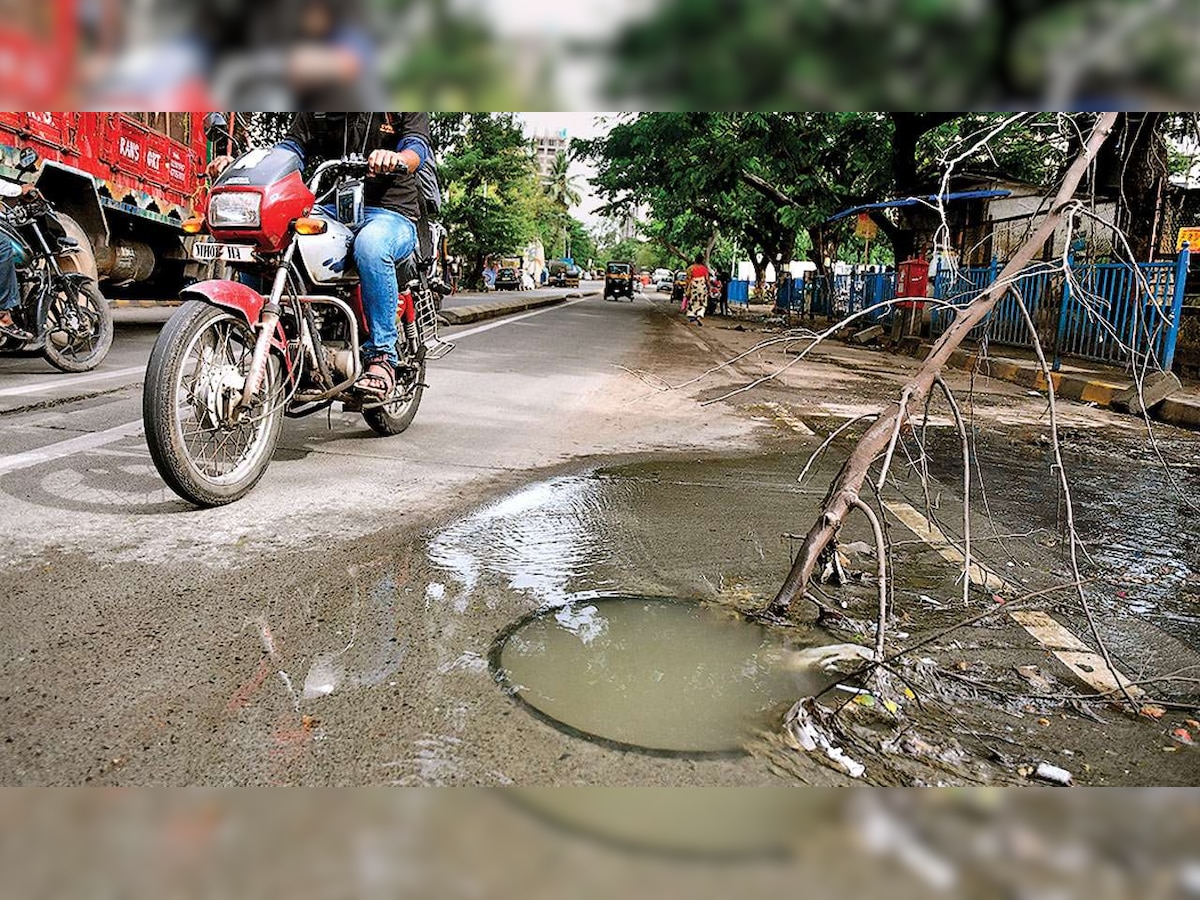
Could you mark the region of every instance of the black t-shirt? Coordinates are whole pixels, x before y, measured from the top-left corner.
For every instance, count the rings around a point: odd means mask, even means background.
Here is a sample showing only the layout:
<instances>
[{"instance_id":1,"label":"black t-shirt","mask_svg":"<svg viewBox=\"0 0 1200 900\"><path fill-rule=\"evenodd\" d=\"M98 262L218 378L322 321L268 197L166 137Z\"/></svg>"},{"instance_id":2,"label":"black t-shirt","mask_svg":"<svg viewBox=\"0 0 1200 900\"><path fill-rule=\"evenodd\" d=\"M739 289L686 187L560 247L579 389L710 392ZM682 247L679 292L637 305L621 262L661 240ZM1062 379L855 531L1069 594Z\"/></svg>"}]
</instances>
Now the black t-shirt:
<instances>
[{"instance_id":1,"label":"black t-shirt","mask_svg":"<svg viewBox=\"0 0 1200 900\"><path fill-rule=\"evenodd\" d=\"M403 112L393 113L371 113L299 113L293 119L287 139L296 142L304 151L307 161L335 159L355 152L368 157L376 149L396 150L402 138L413 136L423 138L427 145L431 142L428 113ZM367 178L365 194L366 205L396 211L415 221L420 218L419 190L416 176L403 172Z\"/></svg>"}]
</instances>

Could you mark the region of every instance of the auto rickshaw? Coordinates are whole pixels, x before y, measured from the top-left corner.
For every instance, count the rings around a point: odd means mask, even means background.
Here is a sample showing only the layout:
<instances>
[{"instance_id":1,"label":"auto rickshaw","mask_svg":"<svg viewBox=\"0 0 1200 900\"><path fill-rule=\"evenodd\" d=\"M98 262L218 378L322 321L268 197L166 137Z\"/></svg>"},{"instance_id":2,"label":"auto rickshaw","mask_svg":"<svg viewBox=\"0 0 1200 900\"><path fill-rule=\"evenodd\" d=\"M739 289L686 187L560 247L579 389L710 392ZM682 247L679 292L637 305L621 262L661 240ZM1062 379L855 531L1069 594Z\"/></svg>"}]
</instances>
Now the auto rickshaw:
<instances>
[{"instance_id":1,"label":"auto rickshaw","mask_svg":"<svg viewBox=\"0 0 1200 900\"><path fill-rule=\"evenodd\" d=\"M633 277L633 267L631 263L625 262L609 262L606 267L604 289L604 300L615 300L625 297L632 302L634 298Z\"/></svg>"},{"instance_id":2,"label":"auto rickshaw","mask_svg":"<svg viewBox=\"0 0 1200 900\"><path fill-rule=\"evenodd\" d=\"M671 296L673 302L682 306L683 304L689 278L687 270L679 270L675 275Z\"/></svg>"}]
</instances>

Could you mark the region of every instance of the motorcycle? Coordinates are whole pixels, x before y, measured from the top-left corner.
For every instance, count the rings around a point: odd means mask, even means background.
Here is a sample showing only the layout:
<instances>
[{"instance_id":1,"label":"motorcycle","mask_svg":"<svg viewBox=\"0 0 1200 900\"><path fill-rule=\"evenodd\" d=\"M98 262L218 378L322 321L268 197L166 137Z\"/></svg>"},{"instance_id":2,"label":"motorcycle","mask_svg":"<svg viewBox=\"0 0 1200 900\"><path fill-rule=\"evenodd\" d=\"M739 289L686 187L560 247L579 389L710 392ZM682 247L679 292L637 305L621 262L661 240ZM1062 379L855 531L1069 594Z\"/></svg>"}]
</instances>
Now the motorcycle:
<instances>
[{"instance_id":1,"label":"motorcycle","mask_svg":"<svg viewBox=\"0 0 1200 900\"><path fill-rule=\"evenodd\" d=\"M158 472L177 494L196 505L210 507L240 500L261 479L271 460L285 417L298 418L325 410L335 402L362 414L370 429L387 437L407 430L417 413L425 387L426 363L446 355L454 345L439 338L434 290L445 288L434 272L439 241L428 222L418 223L418 252L413 263L399 265L396 390L380 400L353 390L362 373L361 342L367 328L352 250L355 223L361 220L366 159L355 154L319 164L306 184L297 155L278 148L252 150L236 159L212 185L206 216L184 225L192 234L206 230L213 239L194 243L193 256L229 265L241 280L208 280L191 285L182 292L184 302L160 334L150 357L145 381L143 415L148 446ZM270 285L264 294L246 281ZM332 203L336 219L322 208Z\"/></svg>"},{"instance_id":2,"label":"motorcycle","mask_svg":"<svg viewBox=\"0 0 1200 900\"><path fill-rule=\"evenodd\" d=\"M0 348L7 350L26 349L41 353L50 364L61 371L76 373L91 371L105 359L113 341L113 322L111 310L94 279L84 274L63 269L63 261L82 250L75 240L63 234L49 233L56 213L53 206L36 192L0 210L0 240L8 240L13 248L21 302L12 312L14 323L35 337L27 344L6 335L0 337ZM18 165L19 172L33 172L39 160L35 151L28 149L22 152Z\"/></svg>"}]
</instances>

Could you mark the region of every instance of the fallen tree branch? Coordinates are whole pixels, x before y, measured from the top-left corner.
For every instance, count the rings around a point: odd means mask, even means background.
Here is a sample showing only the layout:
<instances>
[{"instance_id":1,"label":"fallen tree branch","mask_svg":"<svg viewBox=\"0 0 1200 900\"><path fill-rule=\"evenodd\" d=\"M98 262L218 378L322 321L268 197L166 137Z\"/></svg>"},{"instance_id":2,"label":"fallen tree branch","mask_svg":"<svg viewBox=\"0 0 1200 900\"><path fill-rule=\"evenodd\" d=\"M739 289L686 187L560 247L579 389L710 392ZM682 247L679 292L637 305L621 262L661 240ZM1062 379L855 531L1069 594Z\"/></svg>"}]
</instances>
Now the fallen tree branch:
<instances>
[{"instance_id":1,"label":"fallen tree branch","mask_svg":"<svg viewBox=\"0 0 1200 900\"><path fill-rule=\"evenodd\" d=\"M886 448L893 433L909 418L911 405L922 403L953 353L970 333L988 314L1035 255L1054 234L1085 173L1113 127L1117 113L1101 113L1085 146L1067 171L1048 213L1042 223L1012 257L994 284L958 313L950 327L944 332L902 393L904 401L891 404L865 432L829 489L819 517L808 533L789 573L771 605L772 610L795 613L794 605L804 594L819 557L835 538L849 512L854 506L870 467Z\"/></svg>"}]
</instances>

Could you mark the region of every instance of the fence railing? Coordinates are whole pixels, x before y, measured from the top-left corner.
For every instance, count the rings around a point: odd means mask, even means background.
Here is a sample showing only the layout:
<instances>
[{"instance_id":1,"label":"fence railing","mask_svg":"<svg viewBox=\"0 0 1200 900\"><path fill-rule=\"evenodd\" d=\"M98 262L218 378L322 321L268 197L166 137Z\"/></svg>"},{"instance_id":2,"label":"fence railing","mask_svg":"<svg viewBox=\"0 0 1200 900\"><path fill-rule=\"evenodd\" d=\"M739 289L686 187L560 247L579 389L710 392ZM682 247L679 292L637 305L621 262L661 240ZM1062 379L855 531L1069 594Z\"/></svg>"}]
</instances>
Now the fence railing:
<instances>
[{"instance_id":1,"label":"fence railing","mask_svg":"<svg viewBox=\"0 0 1200 900\"><path fill-rule=\"evenodd\" d=\"M1186 245L1175 260L1132 265L1122 263L1076 264L1068 262L1070 278L1062 264L1035 263L1024 270L982 323L973 330L970 337L1000 345L1031 348L1036 340L1053 353L1056 370L1064 355L1113 364L1124 364L1148 357L1166 371L1173 363L1190 252ZM933 298L958 308L965 307L997 279L1000 267L994 261L992 266L938 271L933 278ZM936 336L944 331L957 313L942 306L931 312L931 333ZM1032 334L1021 308L1022 302L1036 329Z\"/></svg>"},{"instance_id":2,"label":"fence railing","mask_svg":"<svg viewBox=\"0 0 1200 900\"><path fill-rule=\"evenodd\" d=\"M1069 279L1061 263L1036 263L1024 269L970 337L999 345L1031 348L1036 340L1021 309L1022 302L1034 324L1036 337L1053 357L1056 370L1063 355L1116 364L1149 357L1165 371L1171 368L1178 333L1190 251L1186 243L1175 260L1137 264L1109 263L1070 265ZM896 272L846 274L784 281L775 305L785 313L839 319L867 310L864 319L872 323L890 323L896 313ZM931 334L936 337L946 330L959 310L969 304L997 280L1002 266L996 261L985 267L939 267L932 276ZM733 282L730 293L731 302L748 302L749 283ZM746 286L735 291L734 284Z\"/></svg>"}]
</instances>

